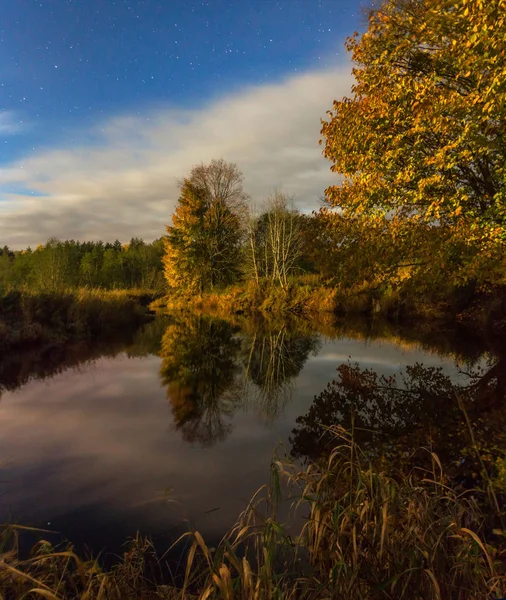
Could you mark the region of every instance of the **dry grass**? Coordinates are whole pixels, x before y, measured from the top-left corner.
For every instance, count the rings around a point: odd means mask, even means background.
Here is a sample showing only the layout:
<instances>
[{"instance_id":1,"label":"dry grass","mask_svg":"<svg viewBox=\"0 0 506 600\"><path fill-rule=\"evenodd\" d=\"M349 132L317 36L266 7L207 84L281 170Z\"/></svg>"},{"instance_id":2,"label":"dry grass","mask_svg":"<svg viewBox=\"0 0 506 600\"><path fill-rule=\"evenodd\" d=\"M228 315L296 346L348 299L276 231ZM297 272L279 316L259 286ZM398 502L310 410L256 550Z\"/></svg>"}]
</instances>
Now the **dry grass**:
<instances>
[{"instance_id":1,"label":"dry grass","mask_svg":"<svg viewBox=\"0 0 506 600\"><path fill-rule=\"evenodd\" d=\"M335 312L337 306L335 296L337 291L333 288L324 286L313 277L307 276L303 278L294 278L285 290L266 281L256 282L250 281L240 286L231 286L223 290L195 296L181 294L168 295L165 305L169 310L189 309L210 312L228 314L238 312L250 314L259 313L268 314L286 314L331 313ZM156 307L160 308L160 302L156 302Z\"/></svg>"},{"instance_id":2,"label":"dry grass","mask_svg":"<svg viewBox=\"0 0 506 600\"><path fill-rule=\"evenodd\" d=\"M165 307L171 310L187 309L226 314L237 312L249 314L258 313L280 315L292 313L307 316L329 314L341 316L379 316L396 322L405 321L452 323L463 322L479 331L485 328L498 327L504 333L506 293L501 287L486 293L477 294L464 288L452 287L446 290L430 290L397 282L393 284L377 281L357 281L350 286L326 280L315 274L292 276L286 290L265 280L257 282L251 280L224 289L197 295L172 292L164 299L157 300L155 308Z\"/></svg>"},{"instance_id":3,"label":"dry grass","mask_svg":"<svg viewBox=\"0 0 506 600\"><path fill-rule=\"evenodd\" d=\"M161 560L155 560L152 545L139 537L135 539L119 564L113 570L103 571L97 561L85 561L77 557L71 547L58 552L45 541L38 542L29 558L21 559L17 550L18 528L5 527L0 539L0 596L5 599L37 596L50 599L190 598L209 599L316 599L331 598L351 600L376 599L465 600L503 597L506 588L505 549L499 506L494 495L491 507L480 504L480 495L477 491L458 494L448 487L437 456L432 456L432 472L398 473L379 470L364 462L360 450L343 430L335 429L336 446L326 464L312 464L301 470L291 463L273 461L271 484L259 490L237 522L216 549L209 548L199 532L185 534L177 543L188 542L183 582L179 587L163 585L161 573L166 572ZM303 516L303 524L296 535L276 519L281 488L290 490L294 510Z\"/></svg>"}]
</instances>

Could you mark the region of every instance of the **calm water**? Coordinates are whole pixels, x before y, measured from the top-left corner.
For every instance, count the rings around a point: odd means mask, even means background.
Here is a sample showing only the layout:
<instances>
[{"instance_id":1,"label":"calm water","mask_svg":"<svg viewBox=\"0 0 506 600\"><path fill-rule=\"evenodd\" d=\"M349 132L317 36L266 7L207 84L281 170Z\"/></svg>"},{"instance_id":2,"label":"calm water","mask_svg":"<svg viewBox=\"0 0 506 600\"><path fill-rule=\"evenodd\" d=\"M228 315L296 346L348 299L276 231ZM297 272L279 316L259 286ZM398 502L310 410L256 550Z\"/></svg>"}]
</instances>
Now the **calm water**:
<instances>
[{"instance_id":1,"label":"calm water","mask_svg":"<svg viewBox=\"0 0 506 600\"><path fill-rule=\"evenodd\" d=\"M426 443L430 432L438 430L455 412L441 391L448 380L463 386L469 385L469 375L461 373L481 366L483 374L499 360L479 341L448 334L429 335L421 331L402 336L381 326L371 329L365 323L346 328L327 325L314 329L305 321L285 323L244 322L242 326L211 318L166 316L147 325L128 339L89 347L84 345L4 357L0 365L0 519L56 530L79 545L117 551L126 538L139 530L150 535L161 547L193 524L211 540L217 540L234 521L256 489L268 480L270 460L276 447L301 461L318 455L325 450L319 423L354 425L377 430L363 434L365 446L378 453L383 448L408 452L410 442ZM458 461L461 450L449 446L448 461ZM446 444L445 439L436 437L435 443ZM337 382L325 392L332 379Z\"/></svg>"}]
</instances>

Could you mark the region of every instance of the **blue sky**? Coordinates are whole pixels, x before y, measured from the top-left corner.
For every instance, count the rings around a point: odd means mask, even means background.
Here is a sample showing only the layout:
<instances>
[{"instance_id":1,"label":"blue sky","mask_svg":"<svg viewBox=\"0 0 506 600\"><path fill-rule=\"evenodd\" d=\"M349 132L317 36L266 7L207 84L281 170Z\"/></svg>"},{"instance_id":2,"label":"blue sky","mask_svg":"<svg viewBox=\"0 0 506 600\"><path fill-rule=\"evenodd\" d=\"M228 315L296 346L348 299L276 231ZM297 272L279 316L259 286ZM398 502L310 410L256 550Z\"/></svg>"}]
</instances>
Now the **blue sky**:
<instances>
[{"instance_id":1,"label":"blue sky","mask_svg":"<svg viewBox=\"0 0 506 600\"><path fill-rule=\"evenodd\" d=\"M335 99L349 93L351 66L343 46L346 37L364 26L363 8L349 0L173 0L164 2L152 0L0 0L0 243L16 247L43 242L49 237L89 239L129 238L132 234L152 239L161 235L177 200L177 182L195 163L221 157L236 162L245 174L245 186L257 206L275 186L295 195L296 204L306 211L314 207L332 177L318 147L320 120Z\"/></svg>"}]
</instances>

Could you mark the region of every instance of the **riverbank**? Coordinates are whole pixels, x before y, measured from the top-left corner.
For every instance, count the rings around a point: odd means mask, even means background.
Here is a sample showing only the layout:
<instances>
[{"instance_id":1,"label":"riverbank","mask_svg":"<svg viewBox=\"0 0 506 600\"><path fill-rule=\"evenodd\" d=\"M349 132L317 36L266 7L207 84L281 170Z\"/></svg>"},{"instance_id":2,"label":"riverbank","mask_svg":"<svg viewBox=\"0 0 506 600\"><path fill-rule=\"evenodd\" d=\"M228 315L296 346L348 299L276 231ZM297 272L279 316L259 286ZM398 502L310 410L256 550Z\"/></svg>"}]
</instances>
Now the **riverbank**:
<instances>
[{"instance_id":1,"label":"riverbank","mask_svg":"<svg viewBox=\"0 0 506 600\"><path fill-rule=\"evenodd\" d=\"M149 318L148 310L146 306L153 297L147 291L126 290L73 289L55 292L33 292L26 290L11 290L0 295L0 350L52 343L62 343L79 340L93 340L109 336L124 328L138 326Z\"/></svg>"},{"instance_id":2,"label":"riverbank","mask_svg":"<svg viewBox=\"0 0 506 600\"><path fill-rule=\"evenodd\" d=\"M443 598L470 599L502 597L506 589L505 544L503 499L496 491L491 477L484 479L483 489L457 493L450 487L437 458L433 456L431 471L414 470L404 473L387 466L371 465L347 433L336 427L334 449L326 463L312 463L302 470L292 462L273 460L270 485L261 488L237 522L216 548L210 548L198 532L188 532L172 547L185 557L176 579L169 579L174 566L165 558L157 557L152 544L140 536L134 539L114 568L104 570L97 560L78 557L70 545L63 549L51 546L51 532L27 532L17 526L4 526L0 534L0 591L5 599L30 596L57 599L103 599L288 598L315 599L336 597L354 600L389 598L434 600ZM306 517L301 531L296 535L276 519L276 508L281 500L281 489L287 490L300 516ZM18 537L38 535L39 539L28 558L19 556Z\"/></svg>"},{"instance_id":3,"label":"riverbank","mask_svg":"<svg viewBox=\"0 0 506 600\"><path fill-rule=\"evenodd\" d=\"M460 323L471 329L504 337L506 333L506 289L480 291L470 288L456 288L439 292L433 290L424 294L402 288L396 289L378 286L356 286L350 289L322 284L317 276L303 276L292 280L287 289L267 284L250 282L243 285L232 286L216 292L208 292L200 295L174 294L157 300L150 306L155 309L164 308L171 310L191 310L223 315L244 314L284 315L289 314L301 315L310 318L316 315L331 315L335 317L365 316L382 318L397 323L409 322Z\"/></svg>"}]
</instances>

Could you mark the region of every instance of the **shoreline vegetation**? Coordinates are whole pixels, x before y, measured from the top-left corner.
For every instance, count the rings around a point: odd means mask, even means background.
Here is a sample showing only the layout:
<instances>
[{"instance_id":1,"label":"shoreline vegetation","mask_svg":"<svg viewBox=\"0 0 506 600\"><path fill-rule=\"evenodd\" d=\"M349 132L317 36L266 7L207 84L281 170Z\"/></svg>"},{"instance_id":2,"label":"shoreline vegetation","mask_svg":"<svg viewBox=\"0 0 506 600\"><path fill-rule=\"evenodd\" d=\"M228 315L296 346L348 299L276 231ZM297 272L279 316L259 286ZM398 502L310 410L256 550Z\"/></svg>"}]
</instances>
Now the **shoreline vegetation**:
<instances>
[{"instance_id":1,"label":"shoreline vegetation","mask_svg":"<svg viewBox=\"0 0 506 600\"><path fill-rule=\"evenodd\" d=\"M53 239L35 249L12 250L5 246L0 249L0 351L12 347L28 347L44 344L64 344L72 341L95 340L121 334L122 329L139 325L149 317L148 304L163 293L164 286L161 259L164 243L159 239L149 244L138 238L132 238L128 244L121 244L117 239L114 243L63 241Z\"/></svg>"},{"instance_id":2,"label":"shoreline vegetation","mask_svg":"<svg viewBox=\"0 0 506 600\"><path fill-rule=\"evenodd\" d=\"M287 318L294 315L317 321L322 318L338 321L344 318L362 317L375 318L397 324L431 323L436 327L441 324L449 326L461 326L487 336L502 338L506 337L506 287L479 293L469 290L456 288L446 295L440 294L435 298L411 295L400 289L363 286L345 290L342 286L324 285L317 276L306 276L292 279L286 289L270 285L253 282L243 285L235 285L218 291L199 294L176 293L169 296L160 296L149 305L155 311L179 311L190 310L213 314L226 318L233 314L254 316L261 315L267 318Z\"/></svg>"},{"instance_id":3,"label":"shoreline vegetation","mask_svg":"<svg viewBox=\"0 0 506 600\"><path fill-rule=\"evenodd\" d=\"M167 296L160 290L138 289L125 289L111 290L96 288L61 289L56 291L38 291L27 289L13 289L0 294L0 350L47 344L63 344L74 341L105 339L126 328L133 329L148 321L157 313L188 311L207 313L229 320L234 315L253 318L288 319L294 316L313 322L317 330L320 322L339 324L343 319L366 318L411 327L417 324L445 328L463 327L488 339L506 339L506 290L501 288L479 294L457 289L453 295L429 300L425 297L410 297L401 291L383 290L366 286L345 291L342 287L322 284L317 276L305 276L292 279L285 290L268 282L237 284L217 291L198 294L174 293Z\"/></svg>"},{"instance_id":4,"label":"shoreline vegetation","mask_svg":"<svg viewBox=\"0 0 506 600\"><path fill-rule=\"evenodd\" d=\"M502 597L506 588L504 509L504 497L494 489L494 481L484 473L483 487L459 492L451 488L437 456L426 449L420 451L429 457L431 466L404 472L387 465L372 464L346 431L337 427L329 431L335 441L327 459L310 463L302 469L291 461L274 459L271 466L271 482L257 492L235 525L215 548L210 548L198 531L185 533L163 556L157 556L150 540L137 535L113 568L103 568L98 559L78 557L71 544L58 547L52 546L50 532L10 525L0 529L0 590L3 598L40 597L53 600L88 599L202 599L206 598L291 599L345 598L351 600L393 598L400 599L444 599L464 600ZM297 532L277 520L276 509L283 500L284 493L303 523ZM184 558L182 571L175 580L168 555L178 547ZM38 539L28 557L19 555L19 538L35 535Z\"/></svg>"}]
</instances>

